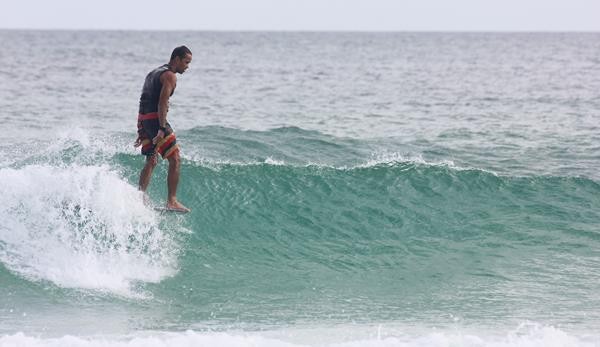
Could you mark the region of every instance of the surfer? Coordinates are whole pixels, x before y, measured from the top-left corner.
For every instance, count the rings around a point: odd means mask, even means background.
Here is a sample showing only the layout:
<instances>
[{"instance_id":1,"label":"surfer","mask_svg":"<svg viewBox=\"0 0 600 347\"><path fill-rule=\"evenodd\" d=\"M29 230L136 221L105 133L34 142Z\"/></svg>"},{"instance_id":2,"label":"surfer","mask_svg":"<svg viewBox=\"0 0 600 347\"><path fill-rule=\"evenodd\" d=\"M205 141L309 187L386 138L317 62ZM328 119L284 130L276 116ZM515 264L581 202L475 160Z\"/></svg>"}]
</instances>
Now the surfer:
<instances>
[{"instance_id":1,"label":"surfer","mask_svg":"<svg viewBox=\"0 0 600 347\"><path fill-rule=\"evenodd\" d=\"M174 49L169 62L153 70L147 75L143 86L139 104L139 112L137 125L138 129L138 137L135 143L136 148L141 146L141 153L146 156L146 163L140 174L139 189L145 193L151 179L152 173L158 161L158 153L169 162L167 181L168 193L166 209L181 212L191 211L177 200L176 195L180 172L180 158L179 149L174 132L167 119L169 99L173 94L176 87L177 78L176 73L182 74L186 71L192 60L192 52L185 46L181 46Z\"/></svg>"}]
</instances>

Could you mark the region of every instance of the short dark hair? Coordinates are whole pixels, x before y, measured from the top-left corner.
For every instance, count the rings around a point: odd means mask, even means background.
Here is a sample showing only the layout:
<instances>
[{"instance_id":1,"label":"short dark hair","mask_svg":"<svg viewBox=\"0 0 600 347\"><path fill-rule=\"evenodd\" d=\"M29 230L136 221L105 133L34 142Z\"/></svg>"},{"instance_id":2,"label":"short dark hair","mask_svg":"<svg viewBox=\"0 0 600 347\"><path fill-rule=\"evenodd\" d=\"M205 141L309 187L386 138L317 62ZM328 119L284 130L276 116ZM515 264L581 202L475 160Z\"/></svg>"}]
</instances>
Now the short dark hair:
<instances>
[{"instance_id":1,"label":"short dark hair","mask_svg":"<svg viewBox=\"0 0 600 347\"><path fill-rule=\"evenodd\" d=\"M185 58L186 55L189 54L191 55L192 53L190 49L183 45L182 46L176 47L173 51L170 59L173 60L177 57L178 57L181 59Z\"/></svg>"}]
</instances>

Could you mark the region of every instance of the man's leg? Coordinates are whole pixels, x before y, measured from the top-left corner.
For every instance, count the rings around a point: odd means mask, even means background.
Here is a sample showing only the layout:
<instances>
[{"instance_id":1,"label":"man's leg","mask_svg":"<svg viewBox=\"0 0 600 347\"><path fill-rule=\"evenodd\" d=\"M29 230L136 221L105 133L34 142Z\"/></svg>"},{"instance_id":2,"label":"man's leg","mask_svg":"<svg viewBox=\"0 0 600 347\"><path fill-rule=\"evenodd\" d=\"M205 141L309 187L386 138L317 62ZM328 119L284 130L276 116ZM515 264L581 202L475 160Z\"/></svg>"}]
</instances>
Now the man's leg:
<instances>
[{"instance_id":1,"label":"man's leg","mask_svg":"<svg viewBox=\"0 0 600 347\"><path fill-rule=\"evenodd\" d=\"M139 182L139 191L145 192L150 182L153 170L157 164L157 154L153 155L147 156L145 165L141 172Z\"/></svg>"},{"instance_id":2,"label":"man's leg","mask_svg":"<svg viewBox=\"0 0 600 347\"><path fill-rule=\"evenodd\" d=\"M181 209L189 212L189 209L179 202L177 200L176 196L180 173L180 158L179 153L177 150L174 154L168 157L169 165L167 181L168 191L167 208Z\"/></svg>"}]
</instances>

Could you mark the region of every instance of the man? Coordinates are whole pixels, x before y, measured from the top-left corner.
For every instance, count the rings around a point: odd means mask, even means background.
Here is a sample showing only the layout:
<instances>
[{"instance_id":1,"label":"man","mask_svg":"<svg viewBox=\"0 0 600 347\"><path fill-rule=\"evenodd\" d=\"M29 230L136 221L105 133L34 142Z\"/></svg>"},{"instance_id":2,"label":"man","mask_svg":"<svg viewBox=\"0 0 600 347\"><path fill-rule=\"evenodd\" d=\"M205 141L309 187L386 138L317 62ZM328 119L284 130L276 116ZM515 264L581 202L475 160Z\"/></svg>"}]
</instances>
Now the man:
<instances>
[{"instance_id":1,"label":"man","mask_svg":"<svg viewBox=\"0 0 600 347\"><path fill-rule=\"evenodd\" d=\"M156 68L147 75L143 87L139 105L138 126L138 138L135 143L135 147L142 146L141 151L146 157L146 162L139 179L139 189L145 193L150 182L153 170L157 164L157 154L161 155L163 159L167 159L169 163L167 180L168 194L166 209L181 212L191 211L177 200L176 195L180 172L180 159L179 148L173 130L167 120L169 99L173 94L177 83L176 73L184 74L192 60L192 53L185 45L173 49L169 63Z\"/></svg>"}]
</instances>

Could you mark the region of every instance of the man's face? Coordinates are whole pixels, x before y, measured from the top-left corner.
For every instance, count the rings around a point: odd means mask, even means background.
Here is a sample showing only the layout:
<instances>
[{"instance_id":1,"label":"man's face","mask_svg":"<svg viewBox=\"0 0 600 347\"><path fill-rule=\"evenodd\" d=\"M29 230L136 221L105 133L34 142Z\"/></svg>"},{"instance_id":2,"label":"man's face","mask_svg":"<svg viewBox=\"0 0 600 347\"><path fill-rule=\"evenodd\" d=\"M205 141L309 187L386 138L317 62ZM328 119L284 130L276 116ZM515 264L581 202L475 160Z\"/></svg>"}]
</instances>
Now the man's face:
<instances>
[{"instance_id":1,"label":"man's face","mask_svg":"<svg viewBox=\"0 0 600 347\"><path fill-rule=\"evenodd\" d=\"M176 57L176 72L181 74L185 72L188 68L192 60L192 55L188 53L189 54L186 54L184 58L182 58Z\"/></svg>"}]
</instances>

